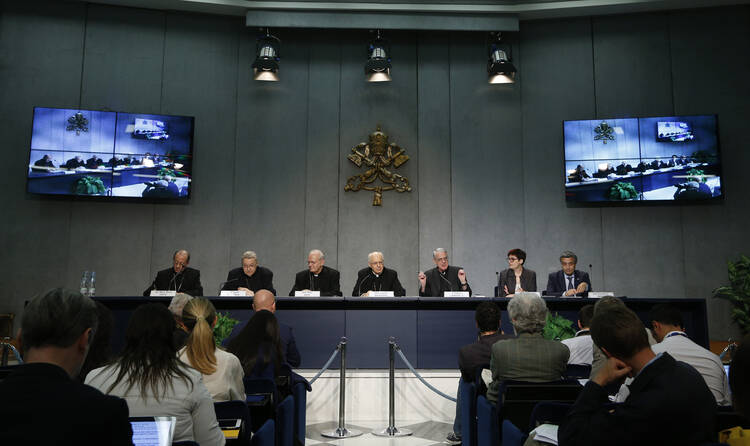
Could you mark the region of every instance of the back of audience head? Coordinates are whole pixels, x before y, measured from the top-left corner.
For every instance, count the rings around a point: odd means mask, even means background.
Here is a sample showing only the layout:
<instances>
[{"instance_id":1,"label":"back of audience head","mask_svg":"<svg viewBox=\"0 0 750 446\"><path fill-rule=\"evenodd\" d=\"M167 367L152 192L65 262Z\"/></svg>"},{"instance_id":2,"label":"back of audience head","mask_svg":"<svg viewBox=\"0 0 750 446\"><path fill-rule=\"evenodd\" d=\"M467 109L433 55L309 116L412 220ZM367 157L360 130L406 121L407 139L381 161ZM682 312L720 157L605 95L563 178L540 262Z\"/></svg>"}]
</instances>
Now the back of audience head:
<instances>
[{"instance_id":1,"label":"back of audience head","mask_svg":"<svg viewBox=\"0 0 750 446\"><path fill-rule=\"evenodd\" d=\"M271 363L277 371L283 360L278 322L272 312L265 310L259 310L254 314L239 334L232 339L227 346L228 350L238 357L247 376L262 372Z\"/></svg>"},{"instance_id":2,"label":"back of audience head","mask_svg":"<svg viewBox=\"0 0 750 446\"><path fill-rule=\"evenodd\" d=\"M107 307L100 302L95 302L97 310L98 325L92 341L90 343L89 352L78 376L79 381L83 382L87 374L92 370L107 364L112 360L111 344L113 327L114 323L112 313Z\"/></svg>"},{"instance_id":3,"label":"back of audience head","mask_svg":"<svg viewBox=\"0 0 750 446\"><path fill-rule=\"evenodd\" d=\"M643 324L636 314L625 306L614 305L603 310L597 310L591 323L591 335L594 343L609 355L625 361L639 352L650 347L647 334Z\"/></svg>"},{"instance_id":4,"label":"back of audience head","mask_svg":"<svg viewBox=\"0 0 750 446\"><path fill-rule=\"evenodd\" d=\"M501 318L501 310L495 303L489 302L482 302L477 307L475 313L475 319L480 333L495 332L499 330Z\"/></svg>"},{"instance_id":5,"label":"back of audience head","mask_svg":"<svg viewBox=\"0 0 750 446\"><path fill-rule=\"evenodd\" d=\"M512 323L517 334L526 333L541 333L546 323L546 319L548 311L546 304L543 299L535 293L527 292L515 293L515 295L508 304L507 310Z\"/></svg>"},{"instance_id":6,"label":"back of audience head","mask_svg":"<svg viewBox=\"0 0 750 446\"><path fill-rule=\"evenodd\" d=\"M580 308L578 315L578 319L579 329L590 328L591 321L594 315L594 305L588 304Z\"/></svg>"},{"instance_id":7,"label":"back of audience head","mask_svg":"<svg viewBox=\"0 0 750 446\"><path fill-rule=\"evenodd\" d=\"M599 312L615 307L625 307L624 302L620 299L616 297L610 296L602 296L594 305L593 316L596 316Z\"/></svg>"},{"instance_id":8,"label":"back of audience head","mask_svg":"<svg viewBox=\"0 0 750 446\"><path fill-rule=\"evenodd\" d=\"M33 298L25 307L21 325L21 341L24 353L24 357L27 362L53 362L50 354L64 360L65 364L60 364L72 378L78 374L88 352L89 346L97 329L98 321L96 304L90 299L77 292L61 288L56 288ZM54 353L70 349L72 354L65 354L63 359Z\"/></svg>"},{"instance_id":9,"label":"back of audience head","mask_svg":"<svg viewBox=\"0 0 750 446\"><path fill-rule=\"evenodd\" d=\"M202 297L191 299L185 306L182 313L182 320L189 333L185 348L191 366L207 376L217 371L217 362L215 352L215 344L212 327L214 326L217 320L217 316L215 308L209 300Z\"/></svg>"},{"instance_id":10,"label":"back of audience head","mask_svg":"<svg viewBox=\"0 0 750 446\"><path fill-rule=\"evenodd\" d=\"M158 401L171 386L172 380L176 378L182 379L187 383L191 383L189 376L185 371L177 357L172 335L174 325L172 313L163 304L150 303L139 306L131 316L125 334L125 345L118 359L112 366L119 365L119 373L107 391L107 394L126 378L129 389L138 386L142 399L152 396Z\"/></svg>"},{"instance_id":11,"label":"back of audience head","mask_svg":"<svg viewBox=\"0 0 750 446\"><path fill-rule=\"evenodd\" d=\"M276 309L275 302L275 296L270 291L265 289L261 289L256 292L253 297L253 301L252 306L254 311L258 311L265 310L275 314Z\"/></svg>"},{"instance_id":12,"label":"back of audience head","mask_svg":"<svg viewBox=\"0 0 750 446\"><path fill-rule=\"evenodd\" d=\"M168 307L170 311L174 316L175 320L181 321L183 310L185 306L189 301L193 299L191 295L184 293L177 293L172 299Z\"/></svg>"},{"instance_id":13,"label":"back of audience head","mask_svg":"<svg viewBox=\"0 0 750 446\"><path fill-rule=\"evenodd\" d=\"M734 409L741 414L748 420L750 420L750 333L743 338L734 354L730 368L729 379L729 383L732 394L732 401Z\"/></svg>"},{"instance_id":14,"label":"back of audience head","mask_svg":"<svg viewBox=\"0 0 750 446\"><path fill-rule=\"evenodd\" d=\"M682 331L684 327L684 324L681 312L674 306L666 304L658 304L653 307L649 313L649 319L651 322L653 334L658 342L662 342L667 334L672 331Z\"/></svg>"}]
</instances>

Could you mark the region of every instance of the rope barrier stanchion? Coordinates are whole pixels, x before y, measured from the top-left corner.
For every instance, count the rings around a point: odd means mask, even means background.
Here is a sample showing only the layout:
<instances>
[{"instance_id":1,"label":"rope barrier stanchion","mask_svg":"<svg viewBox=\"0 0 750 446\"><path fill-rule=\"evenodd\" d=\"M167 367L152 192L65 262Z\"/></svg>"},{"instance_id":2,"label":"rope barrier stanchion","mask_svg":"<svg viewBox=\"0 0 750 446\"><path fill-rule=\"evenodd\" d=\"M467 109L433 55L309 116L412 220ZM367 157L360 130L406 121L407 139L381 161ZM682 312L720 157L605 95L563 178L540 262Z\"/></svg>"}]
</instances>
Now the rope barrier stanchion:
<instances>
[{"instance_id":1,"label":"rope barrier stanchion","mask_svg":"<svg viewBox=\"0 0 750 446\"><path fill-rule=\"evenodd\" d=\"M338 427L333 430L320 432L322 436L330 438L349 438L358 436L362 434L361 431L353 429L347 429L345 426L345 404L346 386L345 382L346 360L346 338L342 337L337 350L341 352L340 365L340 376L339 399L339 414Z\"/></svg>"},{"instance_id":2,"label":"rope barrier stanchion","mask_svg":"<svg viewBox=\"0 0 750 446\"><path fill-rule=\"evenodd\" d=\"M310 385L312 385L328 368L334 359L341 349L341 341L334 350L332 354L329 359L321 369L309 382ZM344 337L341 338L345 341Z\"/></svg>"},{"instance_id":3,"label":"rope barrier stanchion","mask_svg":"<svg viewBox=\"0 0 750 446\"><path fill-rule=\"evenodd\" d=\"M372 431L373 435L385 437L399 437L412 435L413 431L406 429L399 429L395 427L395 353L398 348L394 338L390 336L389 341L389 424L387 428L377 431Z\"/></svg>"}]
</instances>

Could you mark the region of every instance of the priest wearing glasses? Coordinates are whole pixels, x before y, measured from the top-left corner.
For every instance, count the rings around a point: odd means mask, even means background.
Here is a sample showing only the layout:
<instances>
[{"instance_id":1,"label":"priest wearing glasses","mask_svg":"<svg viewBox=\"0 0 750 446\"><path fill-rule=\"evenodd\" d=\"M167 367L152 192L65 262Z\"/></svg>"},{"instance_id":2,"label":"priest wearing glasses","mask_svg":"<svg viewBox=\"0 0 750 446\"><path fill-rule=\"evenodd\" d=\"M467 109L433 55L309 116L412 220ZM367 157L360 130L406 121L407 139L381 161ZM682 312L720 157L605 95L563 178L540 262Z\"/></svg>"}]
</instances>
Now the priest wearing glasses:
<instances>
[{"instance_id":1,"label":"priest wearing glasses","mask_svg":"<svg viewBox=\"0 0 750 446\"><path fill-rule=\"evenodd\" d=\"M468 283L465 271L460 266L450 266L448 260L448 252L443 248L438 248L433 251L433 261L436 267L424 272L418 272L419 288L419 296L424 297L443 297L445 292L458 291L467 291L470 297L472 292Z\"/></svg>"}]
</instances>

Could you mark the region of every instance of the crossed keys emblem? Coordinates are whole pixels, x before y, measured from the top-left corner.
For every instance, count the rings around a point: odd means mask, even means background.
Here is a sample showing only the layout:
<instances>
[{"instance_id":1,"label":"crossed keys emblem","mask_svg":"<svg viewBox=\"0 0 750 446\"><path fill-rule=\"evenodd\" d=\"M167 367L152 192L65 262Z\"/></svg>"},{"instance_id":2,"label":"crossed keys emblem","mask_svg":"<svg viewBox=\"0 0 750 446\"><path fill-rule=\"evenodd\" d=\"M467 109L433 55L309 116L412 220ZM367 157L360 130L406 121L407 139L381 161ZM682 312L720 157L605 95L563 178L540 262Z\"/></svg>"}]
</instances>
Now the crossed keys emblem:
<instances>
[{"instance_id":1,"label":"crossed keys emblem","mask_svg":"<svg viewBox=\"0 0 750 446\"><path fill-rule=\"evenodd\" d=\"M370 134L368 143L362 142L351 148L352 153L346 157L360 169L364 166L367 170L363 173L349 177L344 188L345 191L353 191L366 190L374 192L372 206L382 206L382 195L384 191L394 190L398 192L408 192L412 189L406 177L390 171L389 167L398 168L409 160L409 156L405 154L405 150L394 143L390 143L387 135L381 131L379 124L374 132ZM384 185L372 184L379 179Z\"/></svg>"},{"instance_id":2,"label":"crossed keys emblem","mask_svg":"<svg viewBox=\"0 0 750 446\"><path fill-rule=\"evenodd\" d=\"M595 134L594 137L594 141L601 140L603 144L606 144L608 140L614 141L615 139L614 130L607 122L603 121L594 129Z\"/></svg>"}]
</instances>

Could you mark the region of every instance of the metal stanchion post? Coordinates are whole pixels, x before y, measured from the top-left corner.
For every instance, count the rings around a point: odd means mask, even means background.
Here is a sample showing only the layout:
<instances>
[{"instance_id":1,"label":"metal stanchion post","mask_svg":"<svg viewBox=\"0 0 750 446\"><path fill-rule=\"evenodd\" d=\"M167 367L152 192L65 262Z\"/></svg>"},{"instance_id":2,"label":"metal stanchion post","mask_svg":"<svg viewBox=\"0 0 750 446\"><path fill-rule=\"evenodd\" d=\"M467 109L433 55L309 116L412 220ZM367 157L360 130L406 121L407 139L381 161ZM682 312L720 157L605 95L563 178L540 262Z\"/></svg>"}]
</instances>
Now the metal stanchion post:
<instances>
[{"instance_id":1,"label":"metal stanchion post","mask_svg":"<svg viewBox=\"0 0 750 446\"><path fill-rule=\"evenodd\" d=\"M321 436L332 438L347 438L359 436L363 432L353 429L347 429L345 426L345 402L346 388L345 381L346 359L346 337L343 336L339 344L340 356L340 362L339 415L338 427L334 430L321 432Z\"/></svg>"},{"instance_id":2,"label":"metal stanchion post","mask_svg":"<svg viewBox=\"0 0 750 446\"><path fill-rule=\"evenodd\" d=\"M399 429L395 427L395 353L397 346L394 338L390 336L389 341L389 419L389 423L388 427L382 430L372 432L375 436L394 437L399 437L412 435L412 431L407 429Z\"/></svg>"}]
</instances>

